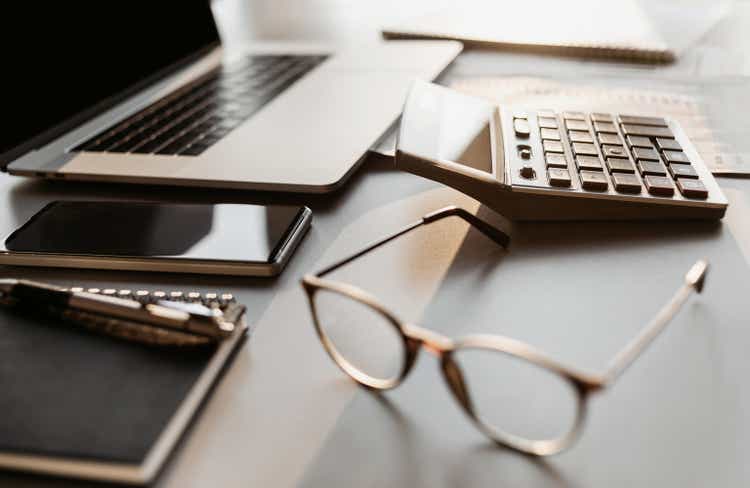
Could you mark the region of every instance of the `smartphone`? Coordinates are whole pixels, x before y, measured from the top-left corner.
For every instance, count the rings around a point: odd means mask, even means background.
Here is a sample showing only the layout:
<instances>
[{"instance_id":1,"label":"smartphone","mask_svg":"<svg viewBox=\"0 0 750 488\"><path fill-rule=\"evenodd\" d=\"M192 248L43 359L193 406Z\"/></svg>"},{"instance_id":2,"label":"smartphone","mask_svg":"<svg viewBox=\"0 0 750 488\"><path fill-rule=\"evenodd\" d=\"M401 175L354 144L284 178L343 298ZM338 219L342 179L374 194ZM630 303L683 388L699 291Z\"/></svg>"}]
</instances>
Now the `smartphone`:
<instances>
[{"instance_id":1,"label":"smartphone","mask_svg":"<svg viewBox=\"0 0 750 488\"><path fill-rule=\"evenodd\" d=\"M237 275L272 276L280 273L309 227L312 217L311 209L301 206L230 204L184 204L114 201L55 201L45 206L27 222L8 236L0 253L0 264L35 266Z\"/></svg>"}]
</instances>

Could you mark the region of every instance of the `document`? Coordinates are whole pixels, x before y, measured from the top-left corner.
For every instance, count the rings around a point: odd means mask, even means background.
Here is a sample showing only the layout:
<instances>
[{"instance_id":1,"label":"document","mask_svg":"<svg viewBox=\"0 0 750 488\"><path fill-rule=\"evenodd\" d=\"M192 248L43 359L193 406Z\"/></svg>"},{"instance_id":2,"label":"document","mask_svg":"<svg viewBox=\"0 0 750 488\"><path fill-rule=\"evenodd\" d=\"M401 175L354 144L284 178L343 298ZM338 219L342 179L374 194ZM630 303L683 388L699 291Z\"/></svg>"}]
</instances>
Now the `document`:
<instances>
[{"instance_id":1,"label":"document","mask_svg":"<svg viewBox=\"0 0 750 488\"><path fill-rule=\"evenodd\" d=\"M648 80L620 79L591 80L581 84L580 80L519 76L504 76L500 77L475 77L454 79L450 87L467 94L488 98L502 105L515 105L541 109L545 108L559 111L568 110L592 112L611 112L638 115L665 116L678 121L712 172L718 175L750 175L750 150L744 151L735 136L741 132L750 133L750 123L746 122L740 128L734 123L726 124L722 108L729 102L726 90L714 83L706 90L706 85Z\"/></svg>"}]
</instances>

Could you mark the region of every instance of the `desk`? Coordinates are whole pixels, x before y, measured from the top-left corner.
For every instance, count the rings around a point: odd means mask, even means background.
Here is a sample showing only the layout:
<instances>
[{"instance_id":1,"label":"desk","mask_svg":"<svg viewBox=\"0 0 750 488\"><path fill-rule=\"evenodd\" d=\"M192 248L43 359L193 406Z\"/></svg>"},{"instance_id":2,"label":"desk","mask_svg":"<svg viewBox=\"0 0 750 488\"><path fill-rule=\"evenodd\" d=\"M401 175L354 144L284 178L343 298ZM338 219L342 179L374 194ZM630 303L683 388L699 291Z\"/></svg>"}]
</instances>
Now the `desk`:
<instances>
[{"instance_id":1,"label":"desk","mask_svg":"<svg viewBox=\"0 0 750 488\"><path fill-rule=\"evenodd\" d=\"M336 256L419 216L424 209L456 201L469 206L476 204L427 180L394 171L386 160L372 159L336 195L299 196L33 181L0 175L0 227L3 232L20 224L48 199L158 198L163 200L306 203L314 210L314 226L285 271L277 280L39 269L22 270L25 277L69 285L168 288L227 289L249 306L249 320L258 326L155 485L159 487L248 486L441 486L664 487L745 486L750 478L744 447L750 443L750 390L745 385L750 337L746 302L750 283L750 223L750 180L720 179L733 203L723 223L591 223L514 225L511 249L505 254L459 224L424 229L416 236L356 265L349 277L375 291L409 318L452 336L473 332L498 332L528 341L579 367L594 370L630 338L672 292L693 260L705 256L713 263L704 294L692 299L661 337L611 391L593 399L589 421L578 444L562 455L539 461L492 446L461 416L429 356L422 357L404 386L378 398L345 381L315 339L298 278ZM376 35L376 28L400 2L346 2L256 1L233 6L226 0L217 5L229 18L223 30L239 44L254 37L319 39L347 42L356 37ZM745 4L738 11L668 72L700 70L693 53L736 47L750 21ZM80 482L1 473L0 486L82 486ZM514 68L509 55L481 52L481 57L496 56L503 75ZM410 270L398 265L405 256L426 260ZM256 19L247 31L236 27L250 16ZM465 56L455 70L473 71ZM3 277L19 273L18 269L2 268ZM541 58L552 63L578 63ZM589 69L610 69L605 63Z\"/></svg>"}]
</instances>

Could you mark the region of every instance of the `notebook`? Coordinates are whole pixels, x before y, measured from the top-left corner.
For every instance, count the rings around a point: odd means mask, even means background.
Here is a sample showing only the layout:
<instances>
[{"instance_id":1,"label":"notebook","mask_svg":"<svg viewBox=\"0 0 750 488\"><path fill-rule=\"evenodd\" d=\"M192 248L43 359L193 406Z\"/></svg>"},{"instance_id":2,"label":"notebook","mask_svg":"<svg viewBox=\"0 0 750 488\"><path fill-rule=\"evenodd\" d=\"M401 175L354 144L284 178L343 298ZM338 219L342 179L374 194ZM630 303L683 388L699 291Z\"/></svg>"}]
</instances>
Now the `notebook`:
<instances>
[{"instance_id":1,"label":"notebook","mask_svg":"<svg viewBox=\"0 0 750 488\"><path fill-rule=\"evenodd\" d=\"M126 483L148 483L155 477L246 334L247 327L243 316L233 335L219 344L198 349L163 348L119 340L65 324L53 319L42 319L19 314L14 309L0 308L0 380L3 388L0 403L0 468L71 477Z\"/></svg>"},{"instance_id":2,"label":"notebook","mask_svg":"<svg viewBox=\"0 0 750 488\"><path fill-rule=\"evenodd\" d=\"M634 0L620 0L613 2L594 0L561 1L555 0L530 0L519 2L470 0L451 7L437 9L430 13L383 29L383 37L398 39L410 38L459 40L471 46L503 48L616 59L627 59L651 62L669 62L674 60L675 54L649 20L639 5Z\"/></svg>"}]
</instances>

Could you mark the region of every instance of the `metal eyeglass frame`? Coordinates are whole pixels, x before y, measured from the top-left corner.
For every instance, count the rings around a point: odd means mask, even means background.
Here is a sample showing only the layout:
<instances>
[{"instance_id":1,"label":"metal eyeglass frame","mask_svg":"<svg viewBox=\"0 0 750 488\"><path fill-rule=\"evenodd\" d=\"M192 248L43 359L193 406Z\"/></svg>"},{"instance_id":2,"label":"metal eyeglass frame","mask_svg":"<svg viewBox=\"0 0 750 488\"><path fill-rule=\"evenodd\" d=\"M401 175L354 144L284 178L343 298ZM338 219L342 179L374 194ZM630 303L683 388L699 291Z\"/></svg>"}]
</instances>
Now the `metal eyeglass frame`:
<instances>
[{"instance_id":1,"label":"metal eyeglass frame","mask_svg":"<svg viewBox=\"0 0 750 488\"><path fill-rule=\"evenodd\" d=\"M442 372L452 394L472 421L484 434L497 443L524 453L541 456L556 454L568 448L579 436L586 414L589 395L609 387L641 354L665 328L693 291L702 292L708 265L703 259L695 263L685 276L684 283L654 317L608 364L601 374L589 374L559 363L538 349L519 341L499 335L470 335L454 340L419 326L402 322L371 295L357 287L345 283L324 279L324 276L379 247L421 226L452 216L461 218L504 248L509 244L510 236L462 208L450 206L431 213L417 221L312 275L305 275L301 282L308 298L315 327L318 336L327 352L340 369L361 385L379 391L391 389L399 385L409 373L416 360L418 352L423 348L437 357L441 363ZM559 376L572 386L577 395L577 409L575 418L569 431L558 438L538 440L528 439L498 430L483 420L475 409L458 363L453 357L453 352L463 348L481 349L502 353L519 358ZM315 295L320 289L342 295L371 308L393 326L402 339L404 355L402 369L395 378L381 379L370 376L358 369L340 354L321 326L315 304Z\"/></svg>"}]
</instances>

